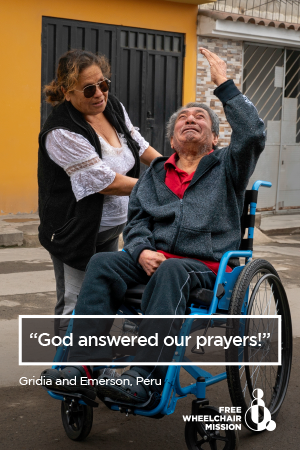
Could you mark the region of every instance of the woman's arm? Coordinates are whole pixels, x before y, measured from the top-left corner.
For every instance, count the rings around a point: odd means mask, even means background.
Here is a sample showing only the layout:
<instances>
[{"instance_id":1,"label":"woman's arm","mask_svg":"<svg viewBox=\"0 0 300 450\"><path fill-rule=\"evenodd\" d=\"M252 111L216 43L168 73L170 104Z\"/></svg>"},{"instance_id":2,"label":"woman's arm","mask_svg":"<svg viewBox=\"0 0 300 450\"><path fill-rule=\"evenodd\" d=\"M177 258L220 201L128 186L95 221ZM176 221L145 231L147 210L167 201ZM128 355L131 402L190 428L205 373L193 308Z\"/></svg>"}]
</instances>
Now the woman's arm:
<instances>
[{"instance_id":1,"label":"woman's arm","mask_svg":"<svg viewBox=\"0 0 300 450\"><path fill-rule=\"evenodd\" d=\"M46 138L46 148L49 155L52 160L66 171L70 178L73 191L77 201L89 195L100 192L105 195L113 195L126 196L130 194L138 179L129 177L116 173L106 164L100 159L93 146L82 136L64 129L57 129L49 132Z\"/></svg>"},{"instance_id":2,"label":"woman's arm","mask_svg":"<svg viewBox=\"0 0 300 450\"><path fill-rule=\"evenodd\" d=\"M111 184L101 191L98 192L105 195L111 195L126 196L130 195L132 190L136 183L137 183L138 179L126 176L116 173L116 176L114 180Z\"/></svg>"},{"instance_id":3,"label":"woman's arm","mask_svg":"<svg viewBox=\"0 0 300 450\"><path fill-rule=\"evenodd\" d=\"M156 151L153 147L149 146L140 157L141 162L149 166L153 159L154 159L163 155Z\"/></svg>"},{"instance_id":4,"label":"woman's arm","mask_svg":"<svg viewBox=\"0 0 300 450\"><path fill-rule=\"evenodd\" d=\"M131 192L136 183L137 183L138 179L129 177L116 173L115 179L110 185L100 192L101 194L108 195L116 195L123 196L130 195ZM140 158L141 162L149 166L152 160L162 155L156 151L153 147L149 146L144 152Z\"/></svg>"},{"instance_id":5,"label":"woman's arm","mask_svg":"<svg viewBox=\"0 0 300 450\"><path fill-rule=\"evenodd\" d=\"M116 173L116 177L112 183L100 192L101 194L108 195L112 195L125 196L130 195L132 190L136 183L137 183L138 179L129 177ZM149 166L152 160L162 155L156 151L153 147L149 146L146 150L145 150L140 158L141 162Z\"/></svg>"}]
</instances>

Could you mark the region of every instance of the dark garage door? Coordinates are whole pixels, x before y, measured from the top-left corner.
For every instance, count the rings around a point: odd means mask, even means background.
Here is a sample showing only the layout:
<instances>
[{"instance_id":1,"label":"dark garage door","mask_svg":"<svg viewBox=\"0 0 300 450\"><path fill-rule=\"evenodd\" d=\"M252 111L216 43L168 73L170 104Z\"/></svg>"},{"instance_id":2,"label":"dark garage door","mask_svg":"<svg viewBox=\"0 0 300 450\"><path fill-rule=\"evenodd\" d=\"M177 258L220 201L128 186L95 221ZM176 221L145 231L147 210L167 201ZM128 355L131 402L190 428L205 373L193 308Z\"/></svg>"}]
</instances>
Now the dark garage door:
<instances>
[{"instance_id":1,"label":"dark garage door","mask_svg":"<svg viewBox=\"0 0 300 450\"><path fill-rule=\"evenodd\" d=\"M144 137L149 141L152 146L165 155L171 154L171 149L165 138L165 123L175 109L181 105L182 99L182 80L184 49L184 39L182 34L157 31L62 19L43 17L42 28L42 87L54 78L59 57L69 49L77 48L105 54L109 59L111 64L112 80L111 92L116 95L125 106L134 125L139 127ZM51 111L51 106L47 105L42 94L41 121L42 125Z\"/></svg>"}]
</instances>

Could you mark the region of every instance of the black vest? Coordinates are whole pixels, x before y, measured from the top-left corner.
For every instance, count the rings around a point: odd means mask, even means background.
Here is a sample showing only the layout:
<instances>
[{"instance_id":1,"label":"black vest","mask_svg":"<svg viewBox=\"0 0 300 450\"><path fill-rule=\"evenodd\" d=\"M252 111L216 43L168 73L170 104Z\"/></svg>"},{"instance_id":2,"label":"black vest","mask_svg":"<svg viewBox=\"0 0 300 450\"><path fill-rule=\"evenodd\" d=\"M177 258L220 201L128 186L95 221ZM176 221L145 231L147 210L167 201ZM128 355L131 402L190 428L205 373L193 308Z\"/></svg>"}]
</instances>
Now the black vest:
<instances>
[{"instance_id":1,"label":"black vest","mask_svg":"<svg viewBox=\"0 0 300 450\"><path fill-rule=\"evenodd\" d=\"M45 146L45 137L49 131L60 128L74 132L83 136L89 141L101 158L101 147L99 139L96 133L80 112L67 100L56 106L46 121L39 136L38 171L39 199L39 213L40 217L39 236L40 243L53 255L63 262L72 267L84 271L91 257L95 252L95 245L102 215L103 201L103 195L98 193L90 195L77 202L72 190L70 178L63 169L50 159ZM131 136L126 126L122 107L119 101L110 94L104 113L105 116L118 133L123 133L135 159L135 165L126 175L138 179L140 169L139 146Z\"/></svg>"}]
</instances>

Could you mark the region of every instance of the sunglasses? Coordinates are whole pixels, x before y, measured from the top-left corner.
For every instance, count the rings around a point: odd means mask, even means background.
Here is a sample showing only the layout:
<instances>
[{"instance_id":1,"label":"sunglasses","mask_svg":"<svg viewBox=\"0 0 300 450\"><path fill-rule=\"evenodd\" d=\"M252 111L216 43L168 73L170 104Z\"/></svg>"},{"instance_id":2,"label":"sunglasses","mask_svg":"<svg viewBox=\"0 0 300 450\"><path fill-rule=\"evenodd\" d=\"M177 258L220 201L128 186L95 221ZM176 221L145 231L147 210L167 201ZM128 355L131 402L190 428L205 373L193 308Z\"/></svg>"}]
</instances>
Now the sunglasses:
<instances>
[{"instance_id":1,"label":"sunglasses","mask_svg":"<svg viewBox=\"0 0 300 450\"><path fill-rule=\"evenodd\" d=\"M106 93L109 89L109 88L111 81L105 78L104 79L92 85L87 86L82 90L78 90L74 89L75 91L82 92L86 98L90 98L94 96L96 92L97 86L98 86L102 93Z\"/></svg>"}]
</instances>

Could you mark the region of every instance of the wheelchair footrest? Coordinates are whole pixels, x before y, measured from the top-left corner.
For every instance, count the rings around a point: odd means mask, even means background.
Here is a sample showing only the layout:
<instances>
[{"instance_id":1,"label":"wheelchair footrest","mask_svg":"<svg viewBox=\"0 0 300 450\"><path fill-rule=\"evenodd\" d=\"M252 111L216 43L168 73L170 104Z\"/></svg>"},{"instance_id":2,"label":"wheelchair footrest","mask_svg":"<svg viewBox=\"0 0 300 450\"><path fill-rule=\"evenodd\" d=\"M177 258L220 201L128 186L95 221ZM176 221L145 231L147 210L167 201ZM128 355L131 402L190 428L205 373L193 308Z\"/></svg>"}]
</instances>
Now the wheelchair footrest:
<instances>
[{"instance_id":1,"label":"wheelchair footrest","mask_svg":"<svg viewBox=\"0 0 300 450\"><path fill-rule=\"evenodd\" d=\"M65 401L77 400L77 401L81 400L91 407L97 407L100 405L99 404L86 396L82 394L81 394L66 392L59 390L51 390L45 386L42 386L43 389L57 395L59 395L63 397Z\"/></svg>"},{"instance_id":2,"label":"wheelchair footrest","mask_svg":"<svg viewBox=\"0 0 300 450\"><path fill-rule=\"evenodd\" d=\"M159 404L161 397L159 393L155 392L153 392L150 396L150 398L144 403L140 404L136 403L137 404L124 402L110 399L109 397L105 397L104 399L104 403L108 406L110 404L114 404L118 405L121 412L125 412L121 410L123 409L122 408L126 407L143 409L148 410L154 409Z\"/></svg>"}]
</instances>

